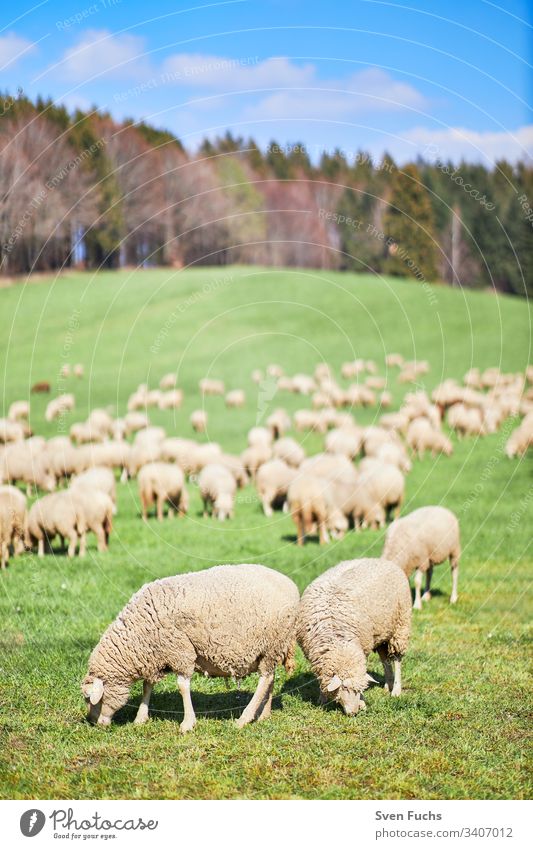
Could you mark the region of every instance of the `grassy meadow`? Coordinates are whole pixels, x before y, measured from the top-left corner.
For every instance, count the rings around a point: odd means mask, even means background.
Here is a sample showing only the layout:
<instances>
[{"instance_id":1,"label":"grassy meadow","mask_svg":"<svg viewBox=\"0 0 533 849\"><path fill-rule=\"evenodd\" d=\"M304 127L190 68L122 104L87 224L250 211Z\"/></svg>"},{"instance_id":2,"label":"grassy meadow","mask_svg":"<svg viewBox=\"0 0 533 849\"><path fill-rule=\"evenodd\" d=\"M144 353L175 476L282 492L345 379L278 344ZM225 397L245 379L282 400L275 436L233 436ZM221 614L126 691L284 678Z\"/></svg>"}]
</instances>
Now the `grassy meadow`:
<instances>
[{"instance_id":1,"label":"grassy meadow","mask_svg":"<svg viewBox=\"0 0 533 849\"><path fill-rule=\"evenodd\" d=\"M255 675L240 686L195 676L192 690L199 723L190 735L180 736L181 700L171 675L153 691L150 722L141 728L131 725L140 699L140 684L108 730L88 726L79 687L91 648L134 591L155 578L229 562L261 562L291 576L302 590L319 574L342 559L380 555L384 531L352 532L322 548L312 541L299 550L290 516L264 517L252 486L238 492L235 518L223 524L201 518L199 491L190 483L191 508L185 520L142 523L135 480L118 486L119 507L109 553L100 554L91 535L85 559L23 554L0 577L0 797L5 798L523 798L528 796L528 731L531 727L531 598L528 591L532 566L532 457L509 461L502 450L515 421L508 419L500 433L481 439L454 440L454 456L415 461L407 482L406 512L426 504L441 503L459 514L463 542L458 605L449 607L450 575L447 565L435 568L433 601L414 617L411 646L404 663L402 699L392 701L375 685L368 692L366 713L350 719L335 707L318 707L318 687L300 650L292 679L278 671L272 720L238 730L232 722L252 694ZM0 361L3 416L12 400L27 398L32 383L48 379L53 393L74 391L77 409L62 422L44 422L45 396L31 396L33 430L48 437L66 430L96 407L110 407L114 415L124 414L128 397L141 381L156 387L163 373L175 371L186 398L180 411L150 410L151 422L164 425L169 435L193 436L188 415L204 403L197 392L200 377L223 377L227 388L245 388L248 402L242 410L226 410L222 397L205 399L209 428L203 439L219 441L226 451L239 452L246 446L246 431L280 405L291 411L310 405L310 399L275 391L274 383L252 384L251 370L276 362L291 375L325 361L339 371L342 362L359 357L376 359L397 407L410 386L397 384L397 370L384 368L385 353L398 351L409 359L428 359L432 370L419 384L429 390L446 377L461 378L470 366L522 370L531 359L531 310L525 301L490 294L331 272L232 268L175 271L165 270L76 274L0 290ZM58 377L62 364L79 362L85 365L84 379ZM297 435L309 454L321 450L322 439L314 434ZM380 410L354 410L358 423L377 421ZM368 671L383 680L378 657L372 654Z\"/></svg>"}]
</instances>

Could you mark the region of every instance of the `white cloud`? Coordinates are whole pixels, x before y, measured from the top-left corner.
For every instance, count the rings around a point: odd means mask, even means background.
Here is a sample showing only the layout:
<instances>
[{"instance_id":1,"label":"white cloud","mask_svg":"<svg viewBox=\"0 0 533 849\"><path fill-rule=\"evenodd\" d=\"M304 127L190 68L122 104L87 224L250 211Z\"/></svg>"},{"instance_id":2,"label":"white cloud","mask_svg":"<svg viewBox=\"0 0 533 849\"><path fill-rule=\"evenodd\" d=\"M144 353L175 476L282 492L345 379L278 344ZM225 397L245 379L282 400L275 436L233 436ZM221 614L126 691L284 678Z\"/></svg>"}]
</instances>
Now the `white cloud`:
<instances>
[{"instance_id":1,"label":"white cloud","mask_svg":"<svg viewBox=\"0 0 533 849\"><path fill-rule=\"evenodd\" d=\"M170 57L164 63L161 70L163 76L168 76L168 81L187 86L208 88L225 91L239 89L249 90L285 86L298 86L311 84L316 72L313 65L307 64L301 67L294 64L285 57L273 57L262 61L256 56L249 56L232 58L209 55L181 53Z\"/></svg>"},{"instance_id":2,"label":"white cloud","mask_svg":"<svg viewBox=\"0 0 533 849\"><path fill-rule=\"evenodd\" d=\"M9 64L13 65L22 58L22 56L35 50L35 45L30 41L13 33L8 34L0 37L0 70L5 69Z\"/></svg>"},{"instance_id":3,"label":"white cloud","mask_svg":"<svg viewBox=\"0 0 533 849\"><path fill-rule=\"evenodd\" d=\"M108 30L87 30L76 44L65 52L63 59L54 67L47 69L58 71L64 76L78 82L103 77L119 79L143 78L150 73L149 64L145 57L144 39L130 35L112 35Z\"/></svg>"},{"instance_id":4,"label":"white cloud","mask_svg":"<svg viewBox=\"0 0 533 849\"><path fill-rule=\"evenodd\" d=\"M340 119L364 113L400 111L407 108L418 110L427 108L427 102L424 96L412 86L394 79L388 73L377 68L368 68L341 80L310 81L311 89L296 91L280 91L266 97L247 110L246 117L250 119L314 118L321 119Z\"/></svg>"},{"instance_id":5,"label":"white cloud","mask_svg":"<svg viewBox=\"0 0 533 849\"><path fill-rule=\"evenodd\" d=\"M490 165L502 158L513 161L533 156L533 125L527 125L510 132L502 131L494 132L469 130L465 128L453 127L440 130L434 130L421 127L414 128L403 135L403 139L407 144L399 143L398 154L404 152L411 158L419 154L432 161L449 159L457 163L462 159L472 162L478 161ZM396 145L391 145L393 151Z\"/></svg>"}]
</instances>

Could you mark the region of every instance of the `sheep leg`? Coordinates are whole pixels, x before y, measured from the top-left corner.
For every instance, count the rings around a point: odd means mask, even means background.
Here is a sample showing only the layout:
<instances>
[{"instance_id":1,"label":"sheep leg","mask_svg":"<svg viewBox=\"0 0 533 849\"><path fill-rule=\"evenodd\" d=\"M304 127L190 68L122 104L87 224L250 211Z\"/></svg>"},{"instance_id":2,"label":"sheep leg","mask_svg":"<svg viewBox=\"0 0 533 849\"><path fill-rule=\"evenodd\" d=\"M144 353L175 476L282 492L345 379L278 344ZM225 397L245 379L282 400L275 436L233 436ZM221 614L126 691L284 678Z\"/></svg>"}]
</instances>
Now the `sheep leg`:
<instances>
[{"instance_id":1,"label":"sheep leg","mask_svg":"<svg viewBox=\"0 0 533 849\"><path fill-rule=\"evenodd\" d=\"M318 527L319 535L319 541L320 545L329 543L329 538L325 522L320 520Z\"/></svg>"},{"instance_id":2,"label":"sheep leg","mask_svg":"<svg viewBox=\"0 0 533 849\"><path fill-rule=\"evenodd\" d=\"M157 517L158 521L162 522L163 520L163 513L165 498L163 495L158 495L157 498Z\"/></svg>"},{"instance_id":3,"label":"sheep leg","mask_svg":"<svg viewBox=\"0 0 533 849\"><path fill-rule=\"evenodd\" d=\"M377 651L383 666L385 678L385 683L384 688L386 692L392 692L394 684L394 675L391 662L388 654L388 650L387 646L384 645L377 647Z\"/></svg>"},{"instance_id":4,"label":"sheep leg","mask_svg":"<svg viewBox=\"0 0 533 849\"><path fill-rule=\"evenodd\" d=\"M141 495L141 503L142 519L146 522L148 517L147 514L147 501L146 497L142 494Z\"/></svg>"},{"instance_id":5,"label":"sheep leg","mask_svg":"<svg viewBox=\"0 0 533 849\"><path fill-rule=\"evenodd\" d=\"M268 691L266 700L262 709L258 717L258 721L262 721L269 718L271 714L272 700L273 695L274 677L272 677L272 681L270 687Z\"/></svg>"},{"instance_id":6,"label":"sheep leg","mask_svg":"<svg viewBox=\"0 0 533 849\"><path fill-rule=\"evenodd\" d=\"M415 598L413 607L417 610L422 610L421 594L421 590L423 577L423 573L420 569L416 569L414 580L415 588Z\"/></svg>"},{"instance_id":7,"label":"sheep leg","mask_svg":"<svg viewBox=\"0 0 533 849\"><path fill-rule=\"evenodd\" d=\"M143 683L143 693L142 700L139 706L134 722L134 724L143 724L149 719L149 703L152 691L152 684L145 681Z\"/></svg>"},{"instance_id":8,"label":"sheep leg","mask_svg":"<svg viewBox=\"0 0 533 849\"><path fill-rule=\"evenodd\" d=\"M44 537L43 537L38 540L38 557L44 557L45 552L44 551Z\"/></svg>"},{"instance_id":9,"label":"sheep leg","mask_svg":"<svg viewBox=\"0 0 533 849\"><path fill-rule=\"evenodd\" d=\"M184 718L180 726L180 732L185 733L193 729L193 728L196 723L196 719L194 709L192 703L190 689L190 678L178 674L177 679L178 687L183 701L184 713Z\"/></svg>"},{"instance_id":10,"label":"sheep leg","mask_svg":"<svg viewBox=\"0 0 533 849\"><path fill-rule=\"evenodd\" d=\"M64 551L65 549L65 539L63 535L61 533L60 535L60 543L61 551Z\"/></svg>"},{"instance_id":11,"label":"sheep leg","mask_svg":"<svg viewBox=\"0 0 533 849\"><path fill-rule=\"evenodd\" d=\"M269 698L272 689L274 678L274 673L264 673L260 676L257 688L251 700L241 715L236 724L240 728L258 718Z\"/></svg>"},{"instance_id":12,"label":"sheep leg","mask_svg":"<svg viewBox=\"0 0 533 849\"><path fill-rule=\"evenodd\" d=\"M122 470L120 477L120 482L122 483L126 483L128 479L128 473L125 467L123 467Z\"/></svg>"},{"instance_id":13,"label":"sheep leg","mask_svg":"<svg viewBox=\"0 0 533 849\"><path fill-rule=\"evenodd\" d=\"M9 557L9 552L7 544L2 540L1 553L1 569L5 569L7 565Z\"/></svg>"},{"instance_id":14,"label":"sheep leg","mask_svg":"<svg viewBox=\"0 0 533 849\"><path fill-rule=\"evenodd\" d=\"M85 531L80 535L79 556L80 557L84 557L86 554L87 539L86 538L86 533Z\"/></svg>"},{"instance_id":15,"label":"sheep leg","mask_svg":"<svg viewBox=\"0 0 533 849\"><path fill-rule=\"evenodd\" d=\"M399 697L401 694L401 658L395 657L393 661L394 667L394 684L392 689L391 696L395 697Z\"/></svg>"},{"instance_id":16,"label":"sheep leg","mask_svg":"<svg viewBox=\"0 0 533 849\"><path fill-rule=\"evenodd\" d=\"M453 604L457 602L458 598L458 587L459 565L457 556L450 558L450 562L452 573L452 591L450 599L450 603Z\"/></svg>"},{"instance_id":17,"label":"sheep leg","mask_svg":"<svg viewBox=\"0 0 533 849\"><path fill-rule=\"evenodd\" d=\"M98 551L103 552L107 550L106 535L104 528L101 526L97 528L96 534L97 540L97 545ZM80 545L80 556L81 554L81 543Z\"/></svg>"},{"instance_id":18,"label":"sheep leg","mask_svg":"<svg viewBox=\"0 0 533 849\"><path fill-rule=\"evenodd\" d=\"M295 516L295 520L297 528L297 543L300 547L304 545L305 537L305 529L303 517L301 513L297 513Z\"/></svg>"},{"instance_id":19,"label":"sheep leg","mask_svg":"<svg viewBox=\"0 0 533 849\"><path fill-rule=\"evenodd\" d=\"M270 517L273 515L273 511L270 503L268 499L266 497L262 502L264 514L265 516Z\"/></svg>"},{"instance_id":20,"label":"sheep leg","mask_svg":"<svg viewBox=\"0 0 533 849\"><path fill-rule=\"evenodd\" d=\"M431 564L426 572L426 586L424 594L422 596L422 601L428 601L431 599L431 595L430 588L433 570L433 566Z\"/></svg>"},{"instance_id":21,"label":"sheep leg","mask_svg":"<svg viewBox=\"0 0 533 849\"><path fill-rule=\"evenodd\" d=\"M69 541L68 552L68 557L71 558L75 557L78 540L77 533L74 531L71 536Z\"/></svg>"}]
</instances>

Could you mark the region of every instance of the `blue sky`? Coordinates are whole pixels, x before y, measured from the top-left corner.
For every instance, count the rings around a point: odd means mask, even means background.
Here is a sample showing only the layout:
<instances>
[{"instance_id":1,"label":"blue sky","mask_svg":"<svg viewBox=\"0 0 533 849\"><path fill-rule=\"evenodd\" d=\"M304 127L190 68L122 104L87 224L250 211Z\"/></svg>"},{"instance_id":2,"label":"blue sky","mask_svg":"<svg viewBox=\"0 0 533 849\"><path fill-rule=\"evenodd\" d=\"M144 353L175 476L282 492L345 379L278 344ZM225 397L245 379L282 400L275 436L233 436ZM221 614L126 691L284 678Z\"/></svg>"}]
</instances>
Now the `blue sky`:
<instances>
[{"instance_id":1,"label":"blue sky","mask_svg":"<svg viewBox=\"0 0 533 849\"><path fill-rule=\"evenodd\" d=\"M531 25L527 2L512 0L500 5L482 0L436 2L356 0L319 0L237 0L215 3L126 0L42 0L34 5L3 3L0 15L0 60L2 87L14 91L20 85L29 96L41 94L63 102L70 108L97 105L119 118L134 117L174 131L192 150L205 135L212 136L229 129L266 145L272 138L284 144L303 140L315 160L323 149L342 148L349 158L362 148L379 157L386 149L401 161L423 152L429 158L460 158L492 164L498 157L525 158L533 153L533 118L531 112Z\"/></svg>"}]
</instances>

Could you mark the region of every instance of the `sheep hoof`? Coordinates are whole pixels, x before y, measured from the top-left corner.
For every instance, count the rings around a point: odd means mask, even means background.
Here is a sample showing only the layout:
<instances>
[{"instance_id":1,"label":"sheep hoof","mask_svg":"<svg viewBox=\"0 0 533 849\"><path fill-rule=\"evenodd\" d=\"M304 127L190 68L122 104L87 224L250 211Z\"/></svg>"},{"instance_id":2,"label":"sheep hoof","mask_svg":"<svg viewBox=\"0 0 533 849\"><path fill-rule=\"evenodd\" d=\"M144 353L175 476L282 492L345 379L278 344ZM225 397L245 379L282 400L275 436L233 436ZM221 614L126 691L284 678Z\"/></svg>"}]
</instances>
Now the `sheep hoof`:
<instances>
[{"instance_id":1,"label":"sheep hoof","mask_svg":"<svg viewBox=\"0 0 533 849\"><path fill-rule=\"evenodd\" d=\"M457 602L458 598L458 596L452 596L450 599L450 604L455 604Z\"/></svg>"},{"instance_id":2,"label":"sheep hoof","mask_svg":"<svg viewBox=\"0 0 533 849\"><path fill-rule=\"evenodd\" d=\"M401 689L399 688L394 687L392 691L391 696L396 698L400 696L401 696Z\"/></svg>"},{"instance_id":3,"label":"sheep hoof","mask_svg":"<svg viewBox=\"0 0 533 849\"><path fill-rule=\"evenodd\" d=\"M144 715L137 715L134 721L134 724L138 725L142 725L146 723L148 720L148 714Z\"/></svg>"},{"instance_id":4,"label":"sheep hoof","mask_svg":"<svg viewBox=\"0 0 533 849\"><path fill-rule=\"evenodd\" d=\"M420 601L415 601L413 605L413 609L418 610L422 610L422 605Z\"/></svg>"},{"instance_id":5,"label":"sheep hoof","mask_svg":"<svg viewBox=\"0 0 533 849\"><path fill-rule=\"evenodd\" d=\"M430 601L431 599L431 593L428 591L426 591L422 596L422 601Z\"/></svg>"},{"instance_id":6,"label":"sheep hoof","mask_svg":"<svg viewBox=\"0 0 533 849\"><path fill-rule=\"evenodd\" d=\"M195 720L191 720L193 721L183 721L180 725L180 733L184 734L192 730L196 724Z\"/></svg>"}]
</instances>

